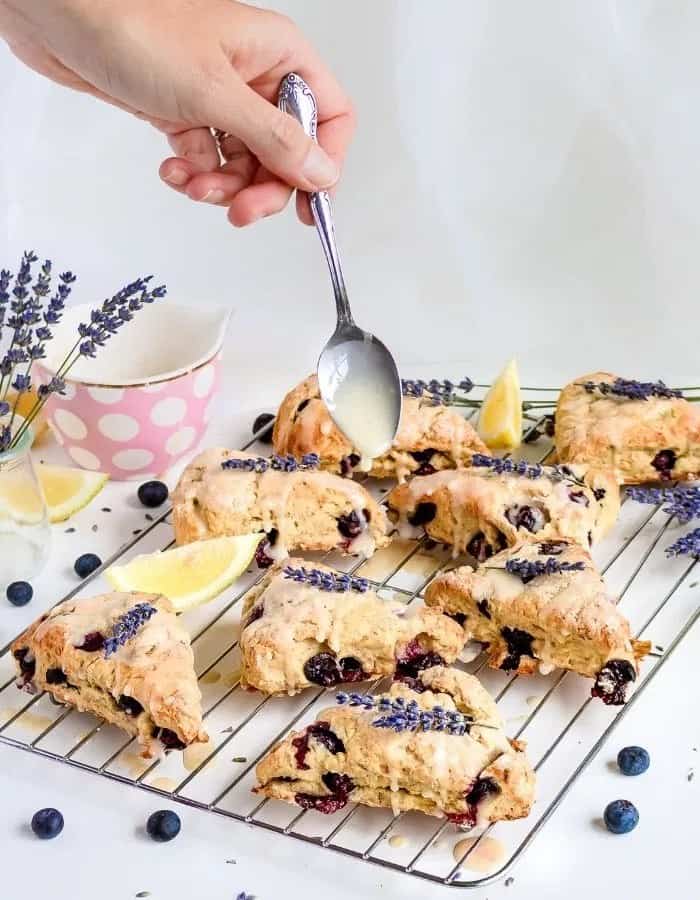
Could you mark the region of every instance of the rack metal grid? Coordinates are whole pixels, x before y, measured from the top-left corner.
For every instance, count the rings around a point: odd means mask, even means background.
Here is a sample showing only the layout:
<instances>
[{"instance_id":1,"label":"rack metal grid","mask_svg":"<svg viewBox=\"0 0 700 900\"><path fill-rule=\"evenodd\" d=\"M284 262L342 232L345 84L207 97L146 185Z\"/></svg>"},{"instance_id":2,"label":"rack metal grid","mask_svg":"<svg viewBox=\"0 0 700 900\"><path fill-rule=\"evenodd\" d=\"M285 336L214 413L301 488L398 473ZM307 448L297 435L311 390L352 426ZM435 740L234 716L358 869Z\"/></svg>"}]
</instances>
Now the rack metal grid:
<instances>
[{"instance_id":1,"label":"rack metal grid","mask_svg":"<svg viewBox=\"0 0 700 900\"><path fill-rule=\"evenodd\" d=\"M249 570L235 587L208 605L184 614L193 645L210 743L203 748L172 754L150 763L137 755L135 744L117 730L73 709L54 705L45 693L30 698L16 690L9 645L0 651L0 742L196 807L439 884L457 887L480 887L503 877L530 844L629 709L641 700L647 687L700 617L694 559L666 559L663 551L678 527L661 509L626 502L613 533L593 553L638 637L651 639L657 649L645 662L635 692L625 707L610 708L590 698L590 682L567 671L526 678L488 669L482 655L459 664L476 674L496 698L510 736L524 740L538 774L538 800L529 818L462 832L449 822L415 813L400 813L352 805L329 816L258 797L251 792L256 762L291 729L305 726L333 697L324 689L310 689L292 698L271 698L240 688L237 638L242 597L260 576ZM454 562L443 549L428 549L425 542L396 541L364 563L331 554L317 557L338 570L363 574L384 594L408 604L421 601L421 592L436 573ZM95 573L63 599L105 591L102 574L107 566L140 553L172 546L168 511L120 549ZM506 847L505 861L487 875L470 877L470 856L494 834ZM523 446L523 457L545 462L541 439ZM387 484L367 484L380 500L387 494ZM531 433L542 421L531 419L527 430ZM460 839L465 841L454 859L453 847Z\"/></svg>"}]
</instances>

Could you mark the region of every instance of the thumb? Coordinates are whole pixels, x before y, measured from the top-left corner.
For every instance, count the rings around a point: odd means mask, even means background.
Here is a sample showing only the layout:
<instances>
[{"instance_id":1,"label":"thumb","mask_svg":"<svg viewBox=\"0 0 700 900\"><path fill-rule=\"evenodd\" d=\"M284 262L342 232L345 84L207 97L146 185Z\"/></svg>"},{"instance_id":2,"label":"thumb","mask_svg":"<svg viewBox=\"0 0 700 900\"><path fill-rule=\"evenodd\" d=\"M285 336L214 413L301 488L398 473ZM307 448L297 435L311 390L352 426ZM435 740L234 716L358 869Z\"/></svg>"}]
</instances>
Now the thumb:
<instances>
[{"instance_id":1,"label":"thumb","mask_svg":"<svg viewBox=\"0 0 700 900\"><path fill-rule=\"evenodd\" d=\"M265 168L291 186L307 191L331 188L341 175L338 166L324 150L306 134L300 124L291 116L281 111L241 81L230 119L226 117L215 125L223 130L239 138L258 159ZM217 120L221 118L221 105L218 110Z\"/></svg>"}]
</instances>

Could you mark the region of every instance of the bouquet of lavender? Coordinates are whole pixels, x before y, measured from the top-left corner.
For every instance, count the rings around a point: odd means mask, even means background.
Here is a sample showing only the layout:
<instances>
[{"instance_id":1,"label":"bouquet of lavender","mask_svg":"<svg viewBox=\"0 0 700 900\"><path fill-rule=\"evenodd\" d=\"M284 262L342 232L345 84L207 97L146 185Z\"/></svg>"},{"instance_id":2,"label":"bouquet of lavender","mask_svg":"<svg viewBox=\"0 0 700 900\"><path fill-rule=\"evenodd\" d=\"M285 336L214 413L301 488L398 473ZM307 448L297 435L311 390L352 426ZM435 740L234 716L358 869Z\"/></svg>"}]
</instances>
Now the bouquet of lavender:
<instances>
[{"instance_id":1,"label":"bouquet of lavender","mask_svg":"<svg viewBox=\"0 0 700 900\"><path fill-rule=\"evenodd\" d=\"M52 263L46 259L35 278L31 269L39 258L31 251L24 253L16 276L6 269L0 270L0 349L0 381L0 453L17 445L50 396L65 391L65 377L80 358L95 357L98 350L131 319L139 309L166 295L165 285L148 289L152 276L140 278L124 287L90 312L90 321L79 325L75 343L48 384L38 385L36 392L37 398L23 422L13 430L20 397L32 389L32 368L34 361L44 358L46 345L53 337L51 327L59 322L76 276L68 271L58 275L58 285L51 295ZM12 404L8 400L10 388L15 392Z\"/></svg>"}]
</instances>

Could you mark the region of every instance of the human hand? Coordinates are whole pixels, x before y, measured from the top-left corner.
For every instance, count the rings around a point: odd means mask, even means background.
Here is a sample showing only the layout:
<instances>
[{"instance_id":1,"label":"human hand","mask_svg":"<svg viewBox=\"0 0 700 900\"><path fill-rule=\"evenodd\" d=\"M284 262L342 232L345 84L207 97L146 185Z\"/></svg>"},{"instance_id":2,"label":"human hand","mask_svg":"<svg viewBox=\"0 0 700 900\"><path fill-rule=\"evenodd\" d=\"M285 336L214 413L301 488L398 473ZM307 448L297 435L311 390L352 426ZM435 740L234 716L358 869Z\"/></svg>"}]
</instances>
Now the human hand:
<instances>
[{"instance_id":1,"label":"human hand","mask_svg":"<svg viewBox=\"0 0 700 900\"><path fill-rule=\"evenodd\" d=\"M65 86L88 93L143 118L165 133L176 155L160 164L160 177L173 188L193 199L228 207L228 219L238 227L283 210L294 188L308 191L329 188L336 182L354 127L354 115L348 98L296 26L283 16L230 0L159 0L154 4L137 0L0 0L0 32L15 55L36 71ZM277 90L283 77L292 70L298 73L312 86L318 102L318 147L292 118L276 109ZM305 194L297 194L297 211L302 222L312 223ZM222 163L212 127L228 135L221 140Z\"/></svg>"}]
</instances>

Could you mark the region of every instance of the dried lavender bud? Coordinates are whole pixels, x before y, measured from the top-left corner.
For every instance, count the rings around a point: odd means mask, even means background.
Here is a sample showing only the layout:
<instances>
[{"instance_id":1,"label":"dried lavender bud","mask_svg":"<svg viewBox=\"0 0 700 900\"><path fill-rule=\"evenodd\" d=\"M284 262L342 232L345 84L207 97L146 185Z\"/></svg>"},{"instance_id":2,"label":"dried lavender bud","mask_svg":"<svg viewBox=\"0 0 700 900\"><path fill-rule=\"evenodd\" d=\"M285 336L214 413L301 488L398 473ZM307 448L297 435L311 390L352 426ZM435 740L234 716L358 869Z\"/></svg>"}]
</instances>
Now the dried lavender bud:
<instances>
[{"instance_id":1,"label":"dried lavender bud","mask_svg":"<svg viewBox=\"0 0 700 900\"><path fill-rule=\"evenodd\" d=\"M312 453L303 455L298 462L292 455L284 456L274 456L269 459L261 457L241 458L232 458L221 463L222 469L262 473L271 470L288 472L303 471L319 468L320 462L319 455Z\"/></svg>"},{"instance_id":2,"label":"dried lavender bud","mask_svg":"<svg viewBox=\"0 0 700 900\"><path fill-rule=\"evenodd\" d=\"M506 571L521 578L524 584L539 576L557 574L570 571L583 571L585 567L584 563L580 561L573 563L561 562L551 556L544 561L540 560L531 561L520 559L509 559L504 566Z\"/></svg>"},{"instance_id":3,"label":"dried lavender bud","mask_svg":"<svg viewBox=\"0 0 700 900\"><path fill-rule=\"evenodd\" d=\"M448 405L454 402L457 397L457 390L463 393L468 393L472 390L474 385L471 379L465 377L456 385L448 380L439 380L433 379L427 382L423 380L401 379L402 395L417 398L423 398L430 401L434 405Z\"/></svg>"},{"instance_id":4,"label":"dried lavender bud","mask_svg":"<svg viewBox=\"0 0 700 900\"><path fill-rule=\"evenodd\" d=\"M112 635L104 640L104 657L109 657L132 638L149 619L159 611L148 603L139 603L116 620L112 629Z\"/></svg>"},{"instance_id":5,"label":"dried lavender bud","mask_svg":"<svg viewBox=\"0 0 700 900\"><path fill-rule=\"evenodd\" d=\"M471 458L472 466L479 468L488 468L498 474L509 474L534 479L545 477L555 481L568 481L581 486L585 485L568 466L561 466L557 465L545 467L539 464L530 465L524 460L516 461L512 459L493 457L484 454L476 453Z\"/></svg>"},{"instance_id":6,"label":"dried lavender bud","mask_svg":"<svg viewBox=\"0 0 700 900\"><path fill-rule=\"evenodd\" d=\"M341 692L336 695L336 702L341 705L358 706L367 711L376 711L384 714L372 722L373 727L389 729L399 732L436 731L456 735L468 734L471 728L476 725L483 727L496 727L475 722L472 716L453 711L446 711L443 707L435 706L428 710L420 708L415 700L407 701L403 697L391 698L385 695L376 696Z\"/></svg>"},{"instance_id":7,"label":"dried lavender bud","mask_svg":"<svg viewBox=\"0 0 700 900\"><path fill-rule=\"evenodd\" d=\"M663 381L651 382L645 382L616 378L613 383L603 382L595 383L591 381L586 382L582 385L588 393L597 392L604 396L611 395L633 400L647 400L650 396L667 399L683 397L681 391L667 387Z\"/></svg>"},{"instance_id":8,"label":"dried lavender bud","mask_svg":"<svg viewBox=\"0 0 700 900\"><path fill-rule=\"evenodd\" d=\"M668 557L672 557L680 555L689 555L700 559L700 527L680 538L673 544L667 548L665 552Z\"/></svg>"},{"instance_id":9,"label":"dried lavender bud","mask_svg":"<svg viewBox=\"0 0 700 900\"><path fill-rule=\"evenodd\" d=\"M700 487L683 487L662 489L658 488L636 487L629 487L626 492L629 497L637 502L654 505L669 504L662 510L669 515L675 516L681 524L685 524L694 518L700 518Z\"/></svg>"},{"instance_id":10,"label":"dried lavender bud","mask_svg":"<svg viewBox=\"0 0 700 900\"><path fill-rule=\"evenodd\" d=\"M369 581L364 578L352 577L346 574L337 574L314 569L309 570L304 567L296 568L288 566L284 570L285 577L299 583L307 583L321 590L332 592L346 592L350 590L363 593L369 589Z\"/></svg>"}]
</instances>

